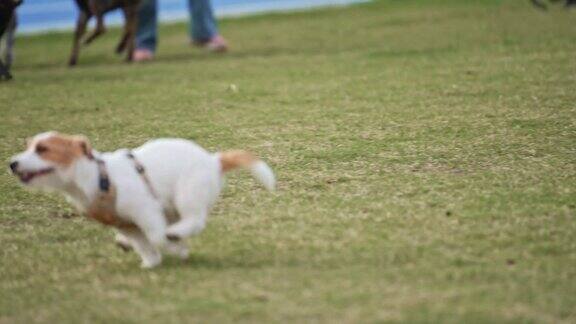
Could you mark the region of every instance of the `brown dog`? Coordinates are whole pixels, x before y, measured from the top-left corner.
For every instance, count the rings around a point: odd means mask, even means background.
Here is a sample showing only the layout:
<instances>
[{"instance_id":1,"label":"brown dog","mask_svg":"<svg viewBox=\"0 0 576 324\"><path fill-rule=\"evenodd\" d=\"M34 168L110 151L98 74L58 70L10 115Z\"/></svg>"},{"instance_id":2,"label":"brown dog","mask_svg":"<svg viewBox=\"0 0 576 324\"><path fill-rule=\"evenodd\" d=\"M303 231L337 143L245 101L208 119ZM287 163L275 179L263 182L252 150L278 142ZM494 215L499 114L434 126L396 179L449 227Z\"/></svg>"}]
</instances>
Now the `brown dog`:
<instances>
[{"instance_id":1,"label":"brown dog","mask_svg":"<svg viewBox=\"0 0 576 324\"><path fill-rule=\"evenodd\" d=\"M83 44L88 44L105 32L104 20L103 17L105 13L115 9L122 9L125 19L123 35L119 43L116 48L116 53L120 54L126 50L126 61L132 61L135 45L135 37L137 26L138 7L141 0L75 0L79 10L79 14L75 31L72 52L69 61L69 66L77 65L80 48L80 44L86 30L87 25L92 15L97 19L95 30L84 40Z\"/></svg>"}]
</instances>

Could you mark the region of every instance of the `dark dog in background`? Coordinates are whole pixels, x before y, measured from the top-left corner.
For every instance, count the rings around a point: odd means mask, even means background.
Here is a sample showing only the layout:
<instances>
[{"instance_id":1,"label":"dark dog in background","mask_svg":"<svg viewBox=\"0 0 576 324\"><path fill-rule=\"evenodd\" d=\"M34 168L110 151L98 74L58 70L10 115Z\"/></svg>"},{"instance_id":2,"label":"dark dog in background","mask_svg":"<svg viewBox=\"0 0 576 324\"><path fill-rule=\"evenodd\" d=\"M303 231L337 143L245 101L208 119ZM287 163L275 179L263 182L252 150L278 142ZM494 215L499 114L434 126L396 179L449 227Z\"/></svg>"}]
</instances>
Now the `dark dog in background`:
<instances>
[{"instance_id":1,"label":"dark dog in background","mask_svg":"<svg viewBox=\"0 0 576 324\"><path fill-rule=\"evenodd\" d=\"M120 54L126 50L126 61L132 61L133 55L135 48L135 37L137 26L138 7L141 0L75 0L79 10L79 14L76 26L72 51L69 61L69 66L73 66L77 64L82 39L89 21L94 16L96 19L96 25L95 29L82 43L88 44L105 32L104 18L104 14L115 9L122 9L125 21L122 38L116 48L116 53Z\"/></svg>"},{"instance_id":2,"label":"dark dog in background","mask_svg":"<svg viewBox=\"0 0 576 324\"><path fill-rule=\"evenodd\" d=\"M547 3L546 5L545 1L539 0L531 0L532 4L538 8L545 10L548 8ZM576 4L576 0L548 0L551 2L560 2L560 1L564 2L565 7L575 6Z\"/></svg>"},{"instance_id":3,"label":"dark dog in background","mask_svg":"<svg viewBox=\"0 0 576 324\"><path fill-rule=\"evenodd\" d=\"M0 81L13 79L10 73L10 68L13 56L12 53L17 22L15 10L22 2L22 0L0 0L0 43L3 37L5 39L4 54L3 56L4 60L0 59Z\"/></svg>"}]
</instances>

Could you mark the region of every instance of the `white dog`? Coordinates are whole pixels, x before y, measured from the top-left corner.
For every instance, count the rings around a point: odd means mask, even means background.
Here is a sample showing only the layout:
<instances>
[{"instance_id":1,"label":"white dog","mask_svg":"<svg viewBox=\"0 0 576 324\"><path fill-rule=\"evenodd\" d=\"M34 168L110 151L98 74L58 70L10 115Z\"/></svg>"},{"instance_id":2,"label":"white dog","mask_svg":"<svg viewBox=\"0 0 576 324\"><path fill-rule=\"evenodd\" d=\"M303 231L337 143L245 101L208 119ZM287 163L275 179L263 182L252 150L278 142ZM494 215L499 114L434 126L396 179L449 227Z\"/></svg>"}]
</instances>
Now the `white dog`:
<instances>
[{"instance_id":1,"label":"white dog","mask_svg":"<svg viewBox=\"0 0 576 324\"><path fill-rule=\"evenodd\" d=\"M109 153L93 151L86 137L65 135L54 132L40 133L30 140L26 150L12 158L10 165L12 172L27 186L54 190L64 193L78 209L97 221L115 228L117 244L126 249L132 248L141 256L143 268L150 268L160 264L162 260L161 251L184 258L188 257L188 250L182 239L201 233L204 228L209 211L219 196L223 183L223 177L226 172L238 168L247 168L257 180L269 190L273 190L275 186L274 174L267 164L245 151L229 151L212 154L190 141L182 139L161 139L153 140L131 151L124 149Z\"/></svg>"}]
</instances>

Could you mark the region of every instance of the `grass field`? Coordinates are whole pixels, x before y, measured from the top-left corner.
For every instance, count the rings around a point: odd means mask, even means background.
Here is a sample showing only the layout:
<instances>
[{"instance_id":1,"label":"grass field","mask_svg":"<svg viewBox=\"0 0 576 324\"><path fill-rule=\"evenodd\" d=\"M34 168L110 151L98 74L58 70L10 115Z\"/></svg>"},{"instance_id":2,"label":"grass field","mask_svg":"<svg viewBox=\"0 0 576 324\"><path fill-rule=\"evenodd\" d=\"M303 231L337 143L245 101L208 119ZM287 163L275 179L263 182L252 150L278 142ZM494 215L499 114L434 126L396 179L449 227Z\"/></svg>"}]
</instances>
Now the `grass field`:
<instances>
[{"instance_id":1,"label":"grass field","mask_svg":"<svg viewBox=\"0 0 576 324\"><path fill-rule=\"evenodd\" d=\"M160 269L141 271L137 255L123 253L114 246L111 231L76 215L60 196L24 191L6 171L0 174L0 323L158 322L165 323L293 322L354 323L397 322L495 322L574 323L576 317L576 11L535 11L526 1L386 0L348 8L223 20L222 32L231 42L233 52L219 57L188 47L184 24L163 26L158 60L149 64L127 65L111 53L119 34L116 29L82 52L79 68L65 68L71 38L70 32L19 38L17 45L16 82L0 85L0 156L3 162L24 147L25 137L50 129L86 134L100 151L137 146L151 138L171 136L192 139L211 150L241 148L252 149L271 163L279 178L279 192L271 194L258 187L245 173L233 175L203 234L191 241L192 257L186 264L170 258Z\"/></svg>"}]
</instances>

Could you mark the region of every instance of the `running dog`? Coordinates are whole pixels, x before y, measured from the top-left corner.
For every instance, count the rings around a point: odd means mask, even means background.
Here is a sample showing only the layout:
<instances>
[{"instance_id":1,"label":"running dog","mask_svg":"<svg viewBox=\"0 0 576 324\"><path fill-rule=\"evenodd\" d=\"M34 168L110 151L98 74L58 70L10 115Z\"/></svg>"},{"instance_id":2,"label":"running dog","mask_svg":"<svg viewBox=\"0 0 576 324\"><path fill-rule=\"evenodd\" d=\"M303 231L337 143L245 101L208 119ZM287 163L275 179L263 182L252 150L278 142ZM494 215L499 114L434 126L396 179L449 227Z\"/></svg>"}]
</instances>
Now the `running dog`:
<instances>
[{"instance_id":1,"label":"running dog","mask_svg":"<svg viewBox=\"0 0 576 324\"><path fill-rule=\"evenodd\" d=\"M87 25L92 16L96 16L96 26L93 32L84 40L83 44L89 44L105 32L104 18L104 14L115 9L122 9L125 20L123 36L116 48L116 53L120 54L126 50L126 61L132 61L135 48L135 36L137 28L138 8L141 0L75 0L79 11L74 37L72 52L69 61L69 66L73 66L77 64L80 50L80 44L85 33Z\"/></svg>"},{"instance_id":2,"label":"running dog","mask_svg":"<svg viewBox=\"0 0 576 324\"><path fill-rule=\"evenodd\" d=\"M189 253L183 239L199 234L204 228L209 213L220 194L225 174L232 170L240 168L248 169L263 186L270 190L275 189L275 175L267 164L250 153L241 150L210 153L193 142L182 139L158 139L150 141L133 150L121 149L107 154L94 151L86 137L65 135L55 132L45 132L37 135L30 139L25 151L13 157L10 162L10 170L26 186L62 192L75 207L90 218L113 228L116 232L116 241L123 249L134 249L142 259L142 268L153 268L162 262L162 252L185 259Z\"/></svg>"},{"instance_id":3,"label":"running dog","mask_svg":"<svg viewBox=\"0 0 576 324\"><path fill-rule=\"evenodd\" d=\"M15 12L16 8L22 3L22 0L0 0L0 42L5 35L4 60L0 59L0 81L13 79L10 73L10 68L13 56L12 54L17 22L17 17Z\"/></svg>"}]
</instances>

